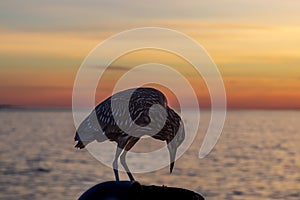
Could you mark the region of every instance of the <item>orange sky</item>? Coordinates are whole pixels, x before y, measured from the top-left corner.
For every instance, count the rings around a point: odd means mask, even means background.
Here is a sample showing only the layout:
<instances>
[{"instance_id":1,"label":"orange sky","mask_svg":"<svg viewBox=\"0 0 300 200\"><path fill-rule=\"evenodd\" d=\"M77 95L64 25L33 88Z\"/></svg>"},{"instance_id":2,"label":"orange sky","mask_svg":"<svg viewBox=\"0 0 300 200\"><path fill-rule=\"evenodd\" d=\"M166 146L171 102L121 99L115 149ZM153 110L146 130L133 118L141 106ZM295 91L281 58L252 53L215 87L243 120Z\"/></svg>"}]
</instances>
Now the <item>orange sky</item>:
<instances>
[{"instance_id":1,"label":"orange sky","mask_svg":"<svg viewBox=\"0 0 300 200\"><path fill-rule=\"evenodd\" d=\"M192 1L186 4L180 1L167 1L158 5L150 5L145 1L129 1L126 5L121 1L100 1L94 4L84 4L74 1L74 6L55 1L43 4L30 0L25 4L13 2L0 2L0 95L0 104L8 104L35 107L71 107L72 89L77 70L85 57L98 43L119 32L127 29L146 26L158 26L174 29L182 32L198 41L208 52L217 65L222 75L226 89L229 108L246 109L300 109L300 13L300 3L296 1L284 1L256 0L252 2L240 0L237 4L229 0L205 2ZM122 57L111 65L120 67L134 66L143 62L157 60L188 74L192 72L183 61L163 53L146 51L133 53ZM209 97L207 89L201 78L188 78L193 83L197 83L201 90L196 92L202 107L209 107ZM103 88L113 88L114 80L124 69L108 71L106 77L98 84ZM99 101L108 95L105 90L97 92L96 100Z\"/></svg>"}]
</instances>

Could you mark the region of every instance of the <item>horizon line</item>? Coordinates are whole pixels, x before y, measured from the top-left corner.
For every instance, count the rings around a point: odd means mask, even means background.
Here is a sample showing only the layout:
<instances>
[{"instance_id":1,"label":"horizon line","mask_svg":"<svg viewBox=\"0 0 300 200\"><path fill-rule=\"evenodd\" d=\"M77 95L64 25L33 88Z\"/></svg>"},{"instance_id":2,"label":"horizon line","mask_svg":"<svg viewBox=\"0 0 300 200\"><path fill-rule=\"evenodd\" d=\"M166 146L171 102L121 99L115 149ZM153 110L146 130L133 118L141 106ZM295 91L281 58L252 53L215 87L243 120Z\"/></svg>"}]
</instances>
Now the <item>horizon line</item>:
<instances>
[{"instance_id":1,"label":"horizon line","mask_svg":"<svg viewBox=\"0 0 300 200\"><path fill-rule=\"evenodd\" d=\"M4 104L0 104L0 111L3 110L50 110L48 111L55 110L72 110L72 106L32 106L16 105ZM233 110L231 111L238 110L296 110L300 110L300 107L291 108L289 107L246 107L233 107L227 106L226 110ZM200 110L211 110L211 107L203 106L204 107L200 107ZM193 109L195 108L189 107L185 109ZM172 109L179 109L181 108L175 107ZM82 107L83 109L86 107Z\"/></svg>"}]
</instances>

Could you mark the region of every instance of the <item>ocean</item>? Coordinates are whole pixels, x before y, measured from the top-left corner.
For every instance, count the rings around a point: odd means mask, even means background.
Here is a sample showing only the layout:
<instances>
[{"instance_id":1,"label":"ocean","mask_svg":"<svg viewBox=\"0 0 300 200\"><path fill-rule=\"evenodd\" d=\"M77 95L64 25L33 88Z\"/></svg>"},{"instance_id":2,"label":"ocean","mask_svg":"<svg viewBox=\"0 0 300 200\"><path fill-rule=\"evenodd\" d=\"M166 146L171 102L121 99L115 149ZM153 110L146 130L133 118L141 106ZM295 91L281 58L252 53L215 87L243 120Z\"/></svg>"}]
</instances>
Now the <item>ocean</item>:
<instances>
[{"instance_id":1,"label":"ocean","mask_svg":"<svg viewBox=\"0 0 300 200\"><path fill-rule=\"evenodd\" d=\"M206 157L202 159L198 158L199 149L206 131L210 117L209 111L202 111L199 131L192 145L187 152L176 161L174 170L171 175L167 167L154 172L133 174L141 184L152 185L163 185L175 187L181 187L201 193L209 200L239 200L252 199L269 200L273 199L292 200L300 199L300 111L270 110L237 110L227 112L227 117L222 134L212 152ZM86 190L94 185L105 181L114 180L112 169L102 164L97 160L85 149L81 150L75 149L74 136L75 130L71 111L65 110L9 110L0 110L0 199L6 200L65 199L76 199ZM134 146L133 151L147 151L148 146L141 143ZM127 180L127 175L121 172L121 179Z\"/></svg>"}]
</instances>

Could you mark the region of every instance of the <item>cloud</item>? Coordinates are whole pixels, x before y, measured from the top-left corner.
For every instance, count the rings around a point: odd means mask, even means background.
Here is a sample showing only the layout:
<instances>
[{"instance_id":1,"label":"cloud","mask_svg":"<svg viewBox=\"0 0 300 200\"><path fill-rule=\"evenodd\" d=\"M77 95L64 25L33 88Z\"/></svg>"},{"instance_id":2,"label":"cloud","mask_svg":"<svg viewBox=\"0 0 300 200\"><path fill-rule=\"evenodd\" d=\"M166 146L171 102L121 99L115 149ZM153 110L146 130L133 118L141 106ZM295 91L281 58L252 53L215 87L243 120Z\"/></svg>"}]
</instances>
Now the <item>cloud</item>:
<instances>
[{"instance_id":1,"label":"cloud","mask_svg":"<svg viewBox=\"0 0 300 200\"><path fill-rule=\"evenodd\" d=\"M132 68L131 67L119 66L108 66L110 67L106 68L107 70L112 71L128 71ZM105 69L105 67L103 66L93 66L89 68L96 69Z\"/></svg>"},{"instance_id":2,"label":"cloud","mask_svg":"<svg viewBox=\"0 0 300 200\"><path fill-rule=\"evenodd\" d=\"M56 0L50 1L40 1L32 0L22 1L13 0L9 1L0 1L0 21L2 28L16 30L39 31L69 31L73 30L80 31L101 31L122 30L139 26L155 26L163 21L180 20L187 22L191 21L224 22L227 28L231 23L248 24L258 24L262 25L271 24L279 24L286 23L299 25L299 20L300 15L298 11L300 6L299 1L264 0L265 1L255 0L250 1L246 0L233 1L235 0L222 0L204 1L192 0L187 2L183 2L178 0L170 0L159 2L153 2L150 4L146 1L124 1L118 0L84 1L74 0L71 4L67 1L60 1ZM164 26L170 26L166 23L163 23ZM253 28L246 25L244 28ZM216 25L220 27L221 23Z\"/></svg>"}]
</instances>

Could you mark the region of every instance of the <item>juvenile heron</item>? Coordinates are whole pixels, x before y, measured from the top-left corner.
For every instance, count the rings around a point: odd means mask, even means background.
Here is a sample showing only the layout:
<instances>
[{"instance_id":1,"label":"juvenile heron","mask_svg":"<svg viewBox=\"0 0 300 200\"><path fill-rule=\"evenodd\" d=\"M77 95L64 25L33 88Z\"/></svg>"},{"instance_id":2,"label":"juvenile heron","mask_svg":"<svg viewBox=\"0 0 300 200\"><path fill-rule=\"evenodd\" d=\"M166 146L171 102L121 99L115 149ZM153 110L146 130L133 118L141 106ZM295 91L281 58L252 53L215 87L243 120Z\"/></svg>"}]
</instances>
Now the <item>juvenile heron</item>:
<instances>
[{"instance_id":1,"label":"juvenile heron","mask_svg":"<svg viewBox=\"0 0 300 200\"><path fill-rule=\"evenodd\" d=\"M136 143L142 136L147 135L159 140L166 141L170 159L170 172L171 174L174 166L177 148L181 145L185 137L185 133L183 123L179 115L167 105L167 100L163 93L153 88L136 88L134 89L130 89L117 93L108 98L95 107L91 113L82 121L77 130L74 138L77 143L75 147L81 149L94 140L101 142L108 140L116 142L118 147L116 151L113 166L116 181L119 181L118 164L119 156L122 165L126 171L130 180L135 180L129 169L125 161L126 154Z\"/></svg>"}]
</instances>

